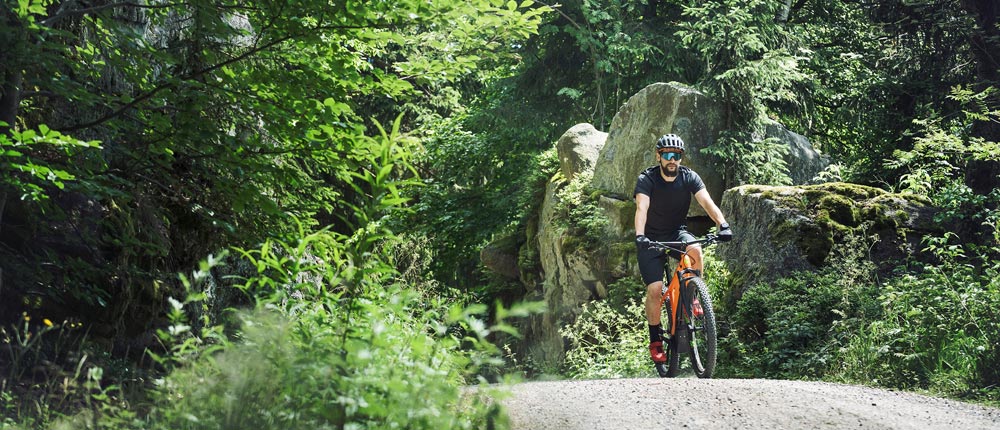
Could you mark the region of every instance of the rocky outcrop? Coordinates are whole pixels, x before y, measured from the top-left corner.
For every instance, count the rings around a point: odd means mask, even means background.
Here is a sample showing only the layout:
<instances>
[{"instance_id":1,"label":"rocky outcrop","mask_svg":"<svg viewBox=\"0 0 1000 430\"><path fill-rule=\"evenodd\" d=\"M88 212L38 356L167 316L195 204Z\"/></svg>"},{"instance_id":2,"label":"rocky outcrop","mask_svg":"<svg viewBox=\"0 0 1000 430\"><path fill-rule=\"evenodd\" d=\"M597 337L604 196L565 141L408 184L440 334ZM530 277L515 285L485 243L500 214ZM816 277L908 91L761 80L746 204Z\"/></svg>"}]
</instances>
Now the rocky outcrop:
<instances>
[{"instance_id":1,"label":"rocky outcrop","mask_svg":"<svg viewBox=\"0 0 1000 430\"><path fill-rule=\"evenodd\" d=\"M654 145L657 138L663 134L672 133L679 135L685 142L686 149L683 164L699 173L713 199L718 203L724 190L734 184L724 184L723 173L726 168L718 159L704 152L705 148L713 146L723 130L724 124L720 107L710 98L695 90L677 83L657 83L648 86L629 99L612 120L606 144L601 150L595 167L592 186L617 199L630 200L637 175L645 168L656 164ZM788 146L789 150L785 158L793 184L805 184L829 164L828 158L818 153L803 136L789 131L779 124L773 123L765 127L765 138L775 138ZM704 210L693 200L688 216L704 216Z\"/></svg>"},{"instance_id":2,"label":"rocky outcrop","mask_svg":"<svg viewBox=\"0 0 1000 430\"><path fill-rule=\"evenodd\" d=\"M556 144L561 168L546 185L544 201L538 215L530 221L524 236L517 238L501 238L481 251L483 264L509 279L520 279L525 286L525 299L545 301L548 312L531 318L521 329L527 341L524 353L540 368L551 368L561 363L565 347L558 328L574 321L585 302L607 297L608 286L619 278L635 277L637 291L641 289L634 257L634 203L631 195L638 172L656 163L653 145L658 136L668 133L681 134L687 145L684 164L699 172L716 202L724 201L723 166L717 165L718 160L701 151L714 143L722 130L719 107L710 99L695 90L674 83L650 85L631 98L616 115L606 135L588 124L578 124L566 131ZM806 182L827 165L826 159L813 150L806 139L779 126L767 127L767 131L790 146L788 162L792 178L799 183ZM797 251L790 247L784 255L787 260L799 264ZM705 215L700 206L695 203L689 213L690 218ZM767 212L767 207L762 206L750 212Z\"/></svg>"},{"instance_id":3,"label":"rocky outcrop","mask_svg":"<svg viewBox=\"0 0 1000 430\"><path fill-rule=\"evenodd\" d=\"M545 367L556 366L561 363L564 351L563 341L558 331L560 327L574 320L582 304L588 301L605 297L608 277L603 265L595 264L595 260L607 260L606 256L594 256L594 250L582 245L577 233L568 222L566 194L571 192L566 189L572 180L586 182L591 176L598 152L603 145L607 134L599 131L589 124L578 124L567 131L557 142L557 152L560 162L560 171L549 181L539 216L537 233L528 242L536 246L538 259L542 270L541 289L530 294L536 299L544 300L549 312L531 318L528 327L523 328L525 335L534 338L528 352L534 361ZM534 286L528 286L529 291L538 289Z\"/></svg>"},{"instance_id":4,"label":"rocky outcrop","mask_svg":"<svg viewBox=\"0 0 1000 430\"><path fill-rule=\"evenodd\" d=\"M556 146L560 165L560 171L567 180L573 180L578 173L592 170L600 150L604 145L608 134L597 130L592 124L582 123L572 127L564 133L557 142Z\"/></svg>"},{"instance_id":5,"label":"rocky outcrop","mask_svg":"<svg viewBox=\"0 0 1000 430\"><path fill-rule=\"evenodd\" d=\"M505 240L497 241L491 243L484 247L480 252L480 259L483 265L490 269L494 272L506 278L516 280L520 279L520 272L518 264L517 248L510 246L513 241L514 237L506 237Z\"/></svg>"},{"instance_id":6,"label":"rocky outcrop","mask_svg":"<svg viewBox=\"0 0 1000 430\"><path fill-rule=\"evenodd\" d=\"M830 164L829 157L821 154L815 149L806 137L790 131L782 124L771 121L765 125L765 136L775 138L787 145L788 151L784 157L792 184L808 184L820 172Z\"/></svg>"},{"instance_id":7,"label":"rocky outcrop","mask_svg":"<svg viewBox=\"0 0 1000 430\"><path fill-rule=\"evenodd\" d=\"M656 164L654 145L657 138L668 133L678 134L685 140L686 149L683 164L699 172L713 196L719 199L724 188L722 177L701 150L715 142L723 122L717 104L696 90L674 83L656 83L648 86L629 99L616 115L611 124L607 142L601 150L596 164L592 186L605 192L611 197L630 201L637 176L643 169Z\"/></svg>"},{"instance_id":8,"label":"rocky outcrop","mask_svg":"<svg viewBox=\"0 0 1000 430\"><path fill-rule=\"evenodd\" d=\"M934 210L924 198L890 193L880 189L848 183L830 183L825 184L790 187L746 185L727 190L722 200L722 209L737 235L737 240L716 247L716 255L725 261L734 279L743 280L731 294L730 300L737 300L746 288L798 270L813 270L823 266L836 245L860 240L855 246L865 246L868 258L883 269L888 270L905 256L913 255L920 239L927 234L941 230L933 221Z\"/></svg>"}]
</instances>

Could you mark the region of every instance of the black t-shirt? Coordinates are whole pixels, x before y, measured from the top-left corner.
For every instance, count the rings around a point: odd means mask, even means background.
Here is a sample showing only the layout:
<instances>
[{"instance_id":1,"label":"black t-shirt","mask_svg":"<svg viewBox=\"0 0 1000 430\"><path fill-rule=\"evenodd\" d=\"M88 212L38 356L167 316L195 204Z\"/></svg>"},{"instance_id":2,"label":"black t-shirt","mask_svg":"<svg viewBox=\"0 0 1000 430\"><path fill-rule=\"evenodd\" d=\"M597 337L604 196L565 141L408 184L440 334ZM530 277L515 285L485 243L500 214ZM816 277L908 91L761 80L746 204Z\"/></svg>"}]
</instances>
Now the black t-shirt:
<instances>
[{"instance_id":1,"label":"black t-shirt","mask_svg":"<svg viewBox=\"0 0 1000 430\"><path fill-rule=\"evenodd\" d=\"M697 173L684 166L680 166L678 174L673 182L666 182L660 174L658 166L653 166L640 173L634 191L634 195L641 193L651 197L645 225L645 235L651 239L659 241L666 240L671 233L686 227L685 222L692 195L705 188L703 181Z\"/></svg>"}]
</instances>

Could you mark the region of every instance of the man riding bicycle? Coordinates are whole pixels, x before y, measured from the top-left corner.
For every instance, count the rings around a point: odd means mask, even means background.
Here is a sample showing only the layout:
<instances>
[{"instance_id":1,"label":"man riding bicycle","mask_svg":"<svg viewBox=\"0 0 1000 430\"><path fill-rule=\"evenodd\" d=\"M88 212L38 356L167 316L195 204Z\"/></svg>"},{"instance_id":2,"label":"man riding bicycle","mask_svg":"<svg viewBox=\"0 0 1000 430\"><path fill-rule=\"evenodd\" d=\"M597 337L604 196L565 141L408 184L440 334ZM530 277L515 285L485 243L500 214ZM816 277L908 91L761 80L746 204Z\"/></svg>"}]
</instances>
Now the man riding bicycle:
<instances>
[{"instance_id":1,"label":"man riding bicycle","mask_svg":"<svg viewBox=\"0 0 1000 430\"><path fill-rule=\"evenodd\" d=\"M655 146L658 166L650 167L639 174L634 194L636 204L635 225L638 263L643 281L646 286L645 308L650 338L649 352L654 363L666 363L667 357L663 347L660 304L667 254L650 247L650 241L692 241L696 238L687 231L685 223L692 195L718 226L720 242L732 240L732 232L722 213L709 194L700 176L691 169L681 165L685 145L680 137L674 134L666 134L658 139ZM686 247L686 251L693 260L693 267L700 272L703 268L700 244Z\"/></svg>"}]
</instances>

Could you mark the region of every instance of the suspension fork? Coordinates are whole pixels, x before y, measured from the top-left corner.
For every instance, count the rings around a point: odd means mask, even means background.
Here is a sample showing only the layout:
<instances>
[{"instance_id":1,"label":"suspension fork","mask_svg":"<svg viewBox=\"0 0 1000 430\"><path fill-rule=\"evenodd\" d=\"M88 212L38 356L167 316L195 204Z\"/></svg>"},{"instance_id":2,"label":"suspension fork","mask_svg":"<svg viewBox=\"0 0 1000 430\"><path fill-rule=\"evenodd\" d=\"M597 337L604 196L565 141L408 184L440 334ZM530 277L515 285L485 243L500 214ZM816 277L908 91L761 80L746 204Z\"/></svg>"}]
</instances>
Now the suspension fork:
<instances>
[{"instance_id":1,"label":"suspension fork","mask_svg":"<svg viewBox=\"0 0 1000 430\"><path fill-rule=\"evenodd\" d=\"M671 276L669 283L664 283L661 292L660 304L661 310L668 298L670 299L670 315L671 317L669 323L670 327L668 335L673 336L675 332L677 324L677 312L679 301L679 272Z\"/></svg>"},{"instance_id":2,"label":"suspension fork","mask_svg":"<svg viewBox=\"0 0 1000 430\"><path fill-rule=\"evenodd\" d=\"M678 311L682 298L685 304L684 309L685 315L689 320L693 318L692 310L690 304L693 300L692 293L688 287L688 279L693 276L700 276L699 272L692 268L693 259L685 253L682 255L677 267L669 282L662 286L660 304L661 310L668 296L670 300L671 317L669 335L672 336L676 333L676 327L685 319L678 316Z\"/></svg>"}]
</instances>

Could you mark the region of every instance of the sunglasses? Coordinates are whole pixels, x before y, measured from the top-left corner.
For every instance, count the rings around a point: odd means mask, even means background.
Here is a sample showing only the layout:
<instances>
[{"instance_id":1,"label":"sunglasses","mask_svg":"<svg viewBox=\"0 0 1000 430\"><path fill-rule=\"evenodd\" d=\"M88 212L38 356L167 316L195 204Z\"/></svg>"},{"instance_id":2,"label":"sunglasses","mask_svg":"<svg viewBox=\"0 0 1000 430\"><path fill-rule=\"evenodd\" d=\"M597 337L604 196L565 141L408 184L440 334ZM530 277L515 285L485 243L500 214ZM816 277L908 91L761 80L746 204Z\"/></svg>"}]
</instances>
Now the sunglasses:
<instances>
[{"instance_id":1,"label":"sunglasses","mask_svg":"<svg viewBox=\"0 0 1000 430\"><path fill-rule=\"evenodd\" d=\"M675 160L680 161L682 157L682 153L676 152L659 152L660 156L666 160L670 161L671 160Z\"/></svg>"}]
</instances>

